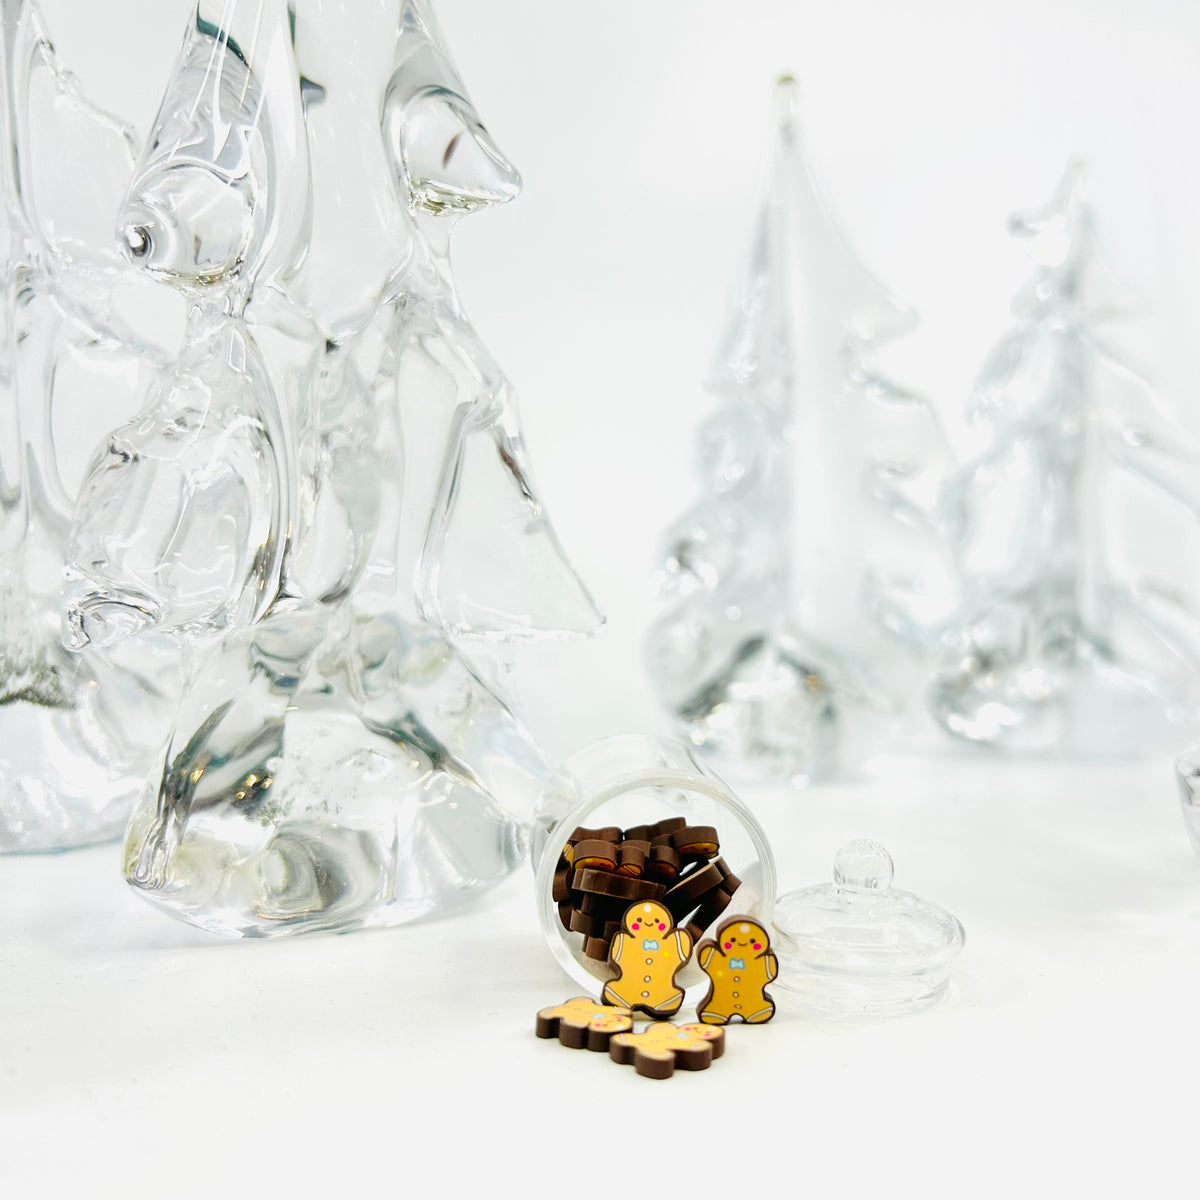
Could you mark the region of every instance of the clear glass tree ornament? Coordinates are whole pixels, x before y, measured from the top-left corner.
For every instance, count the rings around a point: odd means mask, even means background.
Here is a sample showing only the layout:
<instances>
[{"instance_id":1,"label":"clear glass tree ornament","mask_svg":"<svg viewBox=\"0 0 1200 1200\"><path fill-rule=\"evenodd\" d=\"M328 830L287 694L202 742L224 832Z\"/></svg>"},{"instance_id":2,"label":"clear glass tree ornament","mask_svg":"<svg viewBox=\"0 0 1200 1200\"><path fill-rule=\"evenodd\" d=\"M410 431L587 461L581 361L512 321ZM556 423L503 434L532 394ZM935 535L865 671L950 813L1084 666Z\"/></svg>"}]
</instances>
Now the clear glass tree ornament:
<instances>
[{"instance_id":1,"label":"clear glass tree ornament","mask_svg":"<svg viewBox=\"0 0 1200 1200\"><path fill-rule=\"evenodd\" d=\"M719 406L699 432L698 457L705 496L665 533L660 553L661 610L645 637L648 674L684 736L731 774L802 781L857 767L894 727L895 694L872 679L886 654L885 628L918 643L944 618L952 586L944 544L933 525L950 449L924 400L886 379L875 363L879 348L912 328L916 319L874 280L848 247L815 187L801 141L797 84L788 76L776 84L774 159L743 279L710 384Z\"/></svg>"},{"instance_id":2,"label":"clear glass tree ornament","mask_svg":"<svg viewBox=\"0 0 1200 1200\"><path fill-rule=\"evenodd\" d=\"M943 633L947 648L932 691L932 711L947 730L963 738L1012 750L1058 748L1090 754L1138 753L1178 743L1181 729L1195 728L1200 697L1200 595L1196 577L1200 554L1200 445L1173 420L1151 383L1099 336L1098 327L1132 308L1100 257L1081 164L1073 162L1047 206L1013 215L1009 228L1026 243L1036 273L1014 302L1015 325L993 349L977 381L972 416L984 437L985 449L961 469L946 490L944 523L953 545L964 600Z\"/></svg>"},{"instance_id":3,"label":"clear glass tree ornament","mask_svg":"<svg viewBox=\"0 0 1200 1200\"><path fill-rule=\"evenodd\" d=\"M59 637L61 597L69 531L87 456L111 427L135 413L168 369L164 355L122 319L118 293L128 301L142 282L114 250L111 230L137 151L137 138L126 124L89 103L75 78L61 66L34 0L0 0L2 109L7 152L0 167L4 212L0 229L3 290L0 296L0 833L0 852L64 849L119 835L166 736L180 685L177 649L163 638L67 652Z\"/></svg>"},{"instance_id":4,"label":"clear glass tree ornament","mask_svg":"<svg viewBox=\"0 0 1200 1200\"><path fill-rule=\"evenodd\" d=\"M148 900L204 928L247 937L397 923L467 900L505 876L527 851L528 822L549 768L504 694L502 665L488 646L542 634L586 634L600 622L591 598L563 554L533 484L510 386L461 311L449 263L450 232L460 217L516 196L520 180L477 117L424 0L390 0L370 5L322 0L201 0L126 200L121 222L127 258L188 296L188 337L174 369L136 419L115 431L92 467L74 525L66 623L75 645L110 644L135 628L169 632L189 651L191 672L164 760L128 829L126 877Z\"/></svg>"}]
</instances>

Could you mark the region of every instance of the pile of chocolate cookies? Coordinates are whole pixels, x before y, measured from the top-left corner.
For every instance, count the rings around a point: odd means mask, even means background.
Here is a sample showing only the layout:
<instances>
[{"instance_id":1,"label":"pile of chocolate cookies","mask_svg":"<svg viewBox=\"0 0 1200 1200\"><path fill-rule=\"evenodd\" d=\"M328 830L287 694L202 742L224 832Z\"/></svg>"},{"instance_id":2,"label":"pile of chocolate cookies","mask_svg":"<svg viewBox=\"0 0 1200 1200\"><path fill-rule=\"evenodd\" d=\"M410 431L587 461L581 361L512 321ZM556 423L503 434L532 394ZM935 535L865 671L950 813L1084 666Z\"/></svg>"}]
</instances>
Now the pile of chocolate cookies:
<instances>
[{"instance_id":1,"label":"pile of chocolate cookies","mask_svg":"<svg viewBox=\"0 0 1200 1200\"><path fill-rule=\"evenodd\" d=\"M725 911L741 882L720 857L720 845L716 830L708 826L689 826L681 816L623 830L614 826L597 829L576 828L561 851L554 879L553 895L563 926L583 937L583 953L592 960L607 961L613 936L620 931L625 910L635 901L658 900L669 910L677 927L685 927L694 941Z\"/></svg>"}]
</instances>

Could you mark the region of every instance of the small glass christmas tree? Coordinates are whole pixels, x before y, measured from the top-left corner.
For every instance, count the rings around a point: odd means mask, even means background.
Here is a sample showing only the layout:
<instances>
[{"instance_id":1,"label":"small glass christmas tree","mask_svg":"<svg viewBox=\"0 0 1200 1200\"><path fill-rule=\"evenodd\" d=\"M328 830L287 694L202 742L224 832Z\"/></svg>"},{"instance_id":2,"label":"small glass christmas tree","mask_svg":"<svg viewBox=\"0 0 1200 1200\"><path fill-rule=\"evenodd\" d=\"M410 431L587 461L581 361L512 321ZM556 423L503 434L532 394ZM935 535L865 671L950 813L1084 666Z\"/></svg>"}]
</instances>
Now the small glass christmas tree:
<instances>
[{"instance_id":1,"label":"small glass christmas tree","mask_svg":"<svg viewBox=\"0 0 1200 1200\"><path fill-rule=\"evenodd\" d=\"M933 712L948 730L967 739L1019 750L1054 747L1106 754L1143 751L1174 740L1195 722L1200 676L1200 625L1196 604L1196 517L1200 510L1200 449L1164 410L1150 383L1099 337L1098 328L1129 308L1099 255L1081 164L1071 163L1048 206L1012 217L1011 232L1026 241L1036 274L1014 303L1015 325L991 353L976 383L974 417L986 433L987 445L948 489L945 522L953 537L963 586L963 607L948 628L948 651L932 693Z\"/></svg>"},{"instance_id":2,"label":"small glass christmas tree","mask_svg":"<svg viewBox=\"0 0 1200 1200\"><path fill-rule=\"evenodd\" d=\"M527 819L548 771L535 742L503 697L497 663L462 644L591 631L600 618L549 526L531 478L510 387L460 309L449 264L449 235L459 217L514 198L521 181L478 119L423 0L369 5L271 0L201 0L122 213L128 258L188 297L188 334L174 371L139 417L115 432L91 471L75 520L66 624L76 645L107 644L134 631L172 631L189 653L192 668L161 770L129 825L126 877L148 900L207 929L248 936L404 922L463 901L498 882L524 856Z\"/></svg>"},{"instance_id":3,"label":"small glass christmas tree","mask_svg":"<svg viewBox=\"0 0 1200 1200\"><path fill-rule=\"evenodd\" d=\"M698 455L706 496L666 533L661 550L663 609L646 636L649 674L688 740L716 757L726 772L802 780L857 766L891 726L892 700L868 681L864 663L884 652L882 629L916 640L942 616L927 593L930 564L944 557L932 527L949 453L940 429L922 400L889 381L874 364L878 348L911 329L916 319L877 283L848 248L818 195L800 143L797 84L786 77L777 84L775 159L745 275L710 385L720 405L700 431Z\"/></svg>"}]
</instances>

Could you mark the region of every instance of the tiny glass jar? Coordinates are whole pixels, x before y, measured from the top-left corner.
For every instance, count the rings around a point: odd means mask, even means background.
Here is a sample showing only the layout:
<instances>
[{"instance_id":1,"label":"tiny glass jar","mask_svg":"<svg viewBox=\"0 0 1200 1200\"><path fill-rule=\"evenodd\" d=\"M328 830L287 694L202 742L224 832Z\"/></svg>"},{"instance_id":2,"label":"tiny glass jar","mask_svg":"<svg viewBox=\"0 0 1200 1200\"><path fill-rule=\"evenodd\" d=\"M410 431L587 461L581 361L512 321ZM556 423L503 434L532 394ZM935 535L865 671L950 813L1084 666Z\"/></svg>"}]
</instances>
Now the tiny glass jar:
<instances>
[{"instance_id":1,"label":"tiny glass jar","mask_svg":"<svg viewBox=\"0 0 1200 1200\"><path fill-rule=\"evenodd\" d=\"M614 825L622 830L672 817L683 817L690 826L713 826L720 841L719 855L741 882L720 918L745 913L765 923L770 919L776 896L776 870L773 854L762 827L738 796L682 743L646 735L624 735L595 742L570 758L547 785L535 814L531 847L541 928L551 952L572 980L591 995L613 974L605 961L589 959L583 952L583 936L564 927L553 895L555 875L563 849L576 827L601 828ZM686 1004L697 1001L706 981L693 961L678 977L686 992Z\"/></svg>"}]
</instances>

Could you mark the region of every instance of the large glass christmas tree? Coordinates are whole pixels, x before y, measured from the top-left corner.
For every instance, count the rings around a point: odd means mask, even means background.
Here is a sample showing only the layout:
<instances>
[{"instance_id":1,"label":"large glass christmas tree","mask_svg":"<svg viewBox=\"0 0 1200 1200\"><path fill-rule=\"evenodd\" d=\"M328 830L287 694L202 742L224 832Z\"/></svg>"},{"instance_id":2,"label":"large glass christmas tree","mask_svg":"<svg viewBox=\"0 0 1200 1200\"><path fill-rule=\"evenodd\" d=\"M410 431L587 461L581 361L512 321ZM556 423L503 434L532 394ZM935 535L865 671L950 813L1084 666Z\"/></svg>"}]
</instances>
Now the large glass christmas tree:
<instances>
[{"instance_id":1,"label":"large glass christmas tree","mask_svg":"<svg viewBox=\"0 0 1200 1200\"><path fill-rule=\"evenodd\" d=\"M126 875L147 899L208 929L253 936L404 921L464 900L500 880L524 855L525 822L547 771L536 743L505 700L486 642L591 631L599 620L589 595L564 557L532 482L510 385L461 310L449 264L450 233L459 218L515 197L520 180L476 115L424 0L380 4L201 0L121 215L128 258L189 300L188 337L172 374L137 418L115 432L92 468L74 525L67 625L76 645L104 644L133 633L172 631L193 660L173 736L127 836Z\"/></svg>"}]
</instances>

